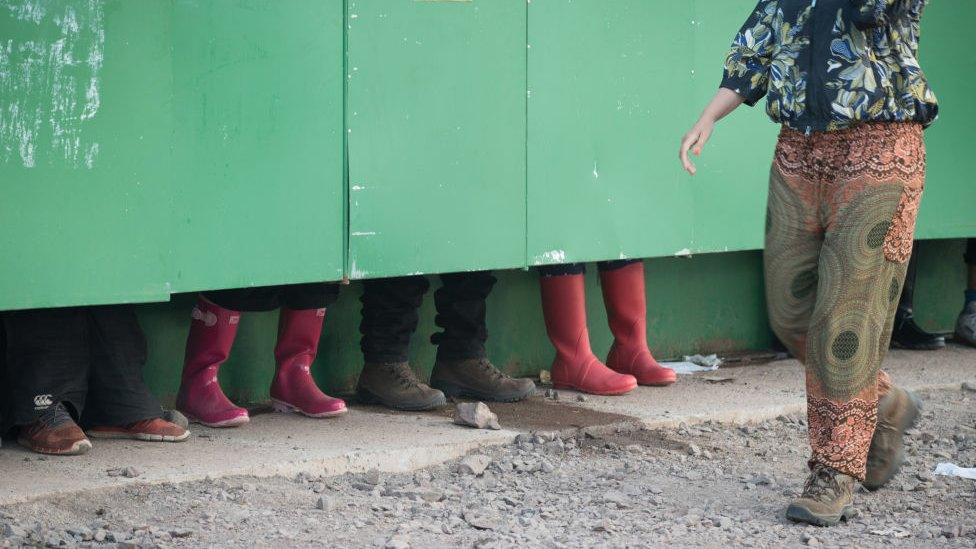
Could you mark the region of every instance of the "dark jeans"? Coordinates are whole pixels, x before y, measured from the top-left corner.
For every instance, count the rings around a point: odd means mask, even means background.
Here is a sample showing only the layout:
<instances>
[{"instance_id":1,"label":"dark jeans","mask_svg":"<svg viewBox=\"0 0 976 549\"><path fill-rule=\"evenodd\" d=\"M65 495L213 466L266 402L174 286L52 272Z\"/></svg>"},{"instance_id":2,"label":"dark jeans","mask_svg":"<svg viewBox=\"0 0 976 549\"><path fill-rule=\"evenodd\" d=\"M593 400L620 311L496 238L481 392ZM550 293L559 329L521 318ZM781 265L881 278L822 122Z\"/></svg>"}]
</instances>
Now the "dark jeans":
<instances>
[{"instance_id":1,"label":"dark jeans","mask_svg":"<svg viewBox=\"0 0 976 549\"><path fill-rule=\"evenodd\" d=\"M966 263L971 266L976 266L976 238L971 238L967 240L967 246L965 258Z\"/></svg>"},{"instance_id":2,"label":"dark jeans","mask_svg":"<svg viewBox=\"0 0 976 549\"><path fill-rule=\"evenodd\" d=\"M551 265L538 267L540 274L545 277L584 274L586 269L585 264L581 263L571 263L573 264ZM629 259L627 260L618 260L598 262L597 264L598 270L602 272L616 270L640 261L639 259Z\"/></svg>"},{"instance_id":3,"label":"dark jeans","mask_svg":"<svg viewBox=\"0 0 976 549\"><path fill-rule=\"evenodd\" d=\"M25 425L33 422L54 404L64 402L83 427L99 425L123 425L146 419L161 417L162 407L143 382L142 371L147 355L147 343L131 306L101 306L15 311L2 314L7 340L7 354L6 390L9 405L6 420L8 426Z\"/></svg>"},{"instance_id":4,"label":"dark jeans","mask_svg":"<svg viewBox=\"0 0 976 549\"><path fill-rule=\"evenodd\" d=\"M203 292L202 294L206 299L223 308L236 311L251 312L269 311L284 307L295 310L319 309L328 307L335 303L339 294L339 283L308 283L302 284L234 289Z\"/></svg>"},{"instance_id":5,"label":"dark jeans","mask_svg":"<svg viewBox=\"0 0 976 549\"><path fill-rule=\"evenodd\" d=\"M407 360L410 340L417 327L419 319L418 310L429 287L428 279L422 275L364 281L364 291L362 297L361 346L366 362L375 363L403 362ZM443 286L435 292L436 324L442 331L431 336L431 342L438 346L438 359L459 360L484 357L487 336L486 321L486 300L497 280L490 272L473 272L440 275Z\"/></svg>"}]
</instances>

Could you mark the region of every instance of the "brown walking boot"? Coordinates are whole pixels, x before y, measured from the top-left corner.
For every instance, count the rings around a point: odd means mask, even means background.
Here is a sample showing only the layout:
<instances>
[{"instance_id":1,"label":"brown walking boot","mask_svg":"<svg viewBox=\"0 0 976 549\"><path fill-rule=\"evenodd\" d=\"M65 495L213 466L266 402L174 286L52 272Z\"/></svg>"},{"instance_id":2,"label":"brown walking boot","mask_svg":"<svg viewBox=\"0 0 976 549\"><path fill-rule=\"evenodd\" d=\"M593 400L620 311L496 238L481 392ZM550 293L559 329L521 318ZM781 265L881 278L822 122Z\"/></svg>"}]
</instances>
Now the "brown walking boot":
<instances>
[{"instance_id":1,"label":"brown walking boot","mask_svg":"<svg viewBox=\"0 0 976 549\"><path fill-rule=\"evenodd\" d=\"M920 415L921 403L916 395L899 387L892 387L886 395L878 402L878 421L868 454L865 480L862 484L867 489L873 491L879 489L891 480L897 473L904 461L905 455L903 440L904 433L914 425Z\"/></svg>"},{"instance_id":2,"label":"brown walking boot","mask_svg":"<svg viewBox=\"0 0 976 549\"><path fill-rule=\"evenodd\" d=\"M429 410L446 406L446 397L442 392L420 382L407 361L396 363L366 363L358 381L357 391L360 401L367 403L377 403L393 409L411 411Z\"/></svg>"},{"instance_id":3,"label":"brown walking boot","mask_svg":"<svg viewBox=\"0 0 976 549\"><path fill-rule=\"evenodd\" d=\"M431 385L449 396L471 398L483 401L510 402L520 401L535 393L535 385L532 380L523 378L517 379L509 376L500 371L486 358L476 358L461 360L437 360L431 378Z\"/></svg>"},{"instance_id":4,"label":"brown walking boot","mask_svg":"<svg viewBox=\"0 0 976 549\"><path fill-rule=\"evenodd\" d=\"M80 455L89 451L93 446L82 430L73 420L61 402L53 406L32 424L21 426L18 438L18 443L36 453L55 455Z\"/></svg>"},{"instance_id":5,"label":"brown walking boot","mask_svg":"<svg viewBox=\"0 0 976 549\"><path fill-rule=\"evenodd\" d=\"M820 526L834 526L842 520L847 520L854 516L853 498L852 494L855 482L855 478L819 464L814 466L804 488L802 495L790 504L786 513L787 518L795 522L800 522Z\"/></svg>"}]
</instances>

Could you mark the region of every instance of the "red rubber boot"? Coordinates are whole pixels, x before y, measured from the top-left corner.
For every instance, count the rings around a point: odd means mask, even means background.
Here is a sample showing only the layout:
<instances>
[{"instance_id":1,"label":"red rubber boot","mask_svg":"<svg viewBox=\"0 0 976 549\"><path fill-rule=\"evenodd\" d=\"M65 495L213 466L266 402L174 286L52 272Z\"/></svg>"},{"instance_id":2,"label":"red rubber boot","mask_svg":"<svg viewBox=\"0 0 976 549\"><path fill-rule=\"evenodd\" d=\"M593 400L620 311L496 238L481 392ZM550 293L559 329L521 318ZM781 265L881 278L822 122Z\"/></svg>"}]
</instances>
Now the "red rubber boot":
<instances>
[{"instance_id":1,"label":"red rubber boot","mask_svg":"<svg viewBox=\"0 0 976 549\"><path fill-rule=\"evenodd\" d=\"M191 421L211 427L235 427L246 423L250 420L247 410L236 406L228 399L220 388L217 376L220 366L227 358L235 338L240 318L239 312L222 308L208 301L201 296L193 310L190 330L187 342L185 360L181 383L175 407Z\"/></svg>"},{"instance_id":2,"label":"red rubber boot","mask_svg":"<svg viewBox=\"0 0 976 549\"><path fill-rule=\"evenodd\" d=\"M643 263L637 262L621 268L601 272L601 283L610 329L614 336L614 343L609 353L606 363L608 367L618 372L633 375L640 385L657 386L666 386L675 382L676 376L674 371L661 365L656 361L648 347L646 332L646 304L644 270Z\"/></svg>"},{"instance_id":3,"label":"red rubber boot","mask_svg":"<svg viewBox=\"0 0 976 549\"><path fill-rule=\"evenodd\" d=\"M297 310L282 308L280 313L278 339L275 349L277 368L270 392L274 410L281 412L298 413L309 417L318 418L337 416L347 412L345 401L324 394L317 386L310 373L310 367L316 355L326 309Z\"/></svg>"},{"instance_id":4,"label":"red rubber boot","mask_svg":"<svg viewBox=\"0 0 976 549\"><path fill-rule=\"evenodd\" d=\"M591 350L586 320L584 275L544 276L540 279L544 315L548 334L556 350L556 356L551 369L552 382L556 388L571 389L598 395L619 395L627 393L637 387L637 380L632 376L615 372L600 362Z\"/></svg>"}]
</instances>

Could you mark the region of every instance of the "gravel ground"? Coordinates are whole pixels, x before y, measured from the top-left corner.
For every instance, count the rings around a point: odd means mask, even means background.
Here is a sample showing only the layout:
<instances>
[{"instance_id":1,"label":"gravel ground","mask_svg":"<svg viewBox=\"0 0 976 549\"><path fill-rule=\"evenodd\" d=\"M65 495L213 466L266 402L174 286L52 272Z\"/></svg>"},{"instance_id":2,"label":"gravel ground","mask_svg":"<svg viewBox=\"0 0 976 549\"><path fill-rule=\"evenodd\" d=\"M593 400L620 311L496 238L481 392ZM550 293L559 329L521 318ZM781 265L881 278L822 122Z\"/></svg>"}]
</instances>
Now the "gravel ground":
<instances>
[{"instance_id":1,"label":"gravel ground","mask_svg":"<svg viewBox=\"0 0 976 549\"><path fill-rule=\"evenodd\" d=\"M0 547L39 546L196 547L200 546L483 547L535 546L546 547L654 547L663 545L785 547L811 545L841 547L909 546L976 547L976 481L930 475L938 462L947 461L966 466L976 466L976 392L961 390L925 393L923 421L909 434L909 461L889 488L872 494L860 490L855 496L860 515L850 523L827 529L790 524L782 515L788 500L798 494L805 476L806 428L803 417L783 417L762 424L736 427L708 424L653 431L623 427L572 433L538 433L523 436L513 445L485 450L454 462L409 474L370 473L327 478L304 474L294 478L237 478L164 486L133 485L121 490L0 507Z\"/></svg>"}]
</instances>

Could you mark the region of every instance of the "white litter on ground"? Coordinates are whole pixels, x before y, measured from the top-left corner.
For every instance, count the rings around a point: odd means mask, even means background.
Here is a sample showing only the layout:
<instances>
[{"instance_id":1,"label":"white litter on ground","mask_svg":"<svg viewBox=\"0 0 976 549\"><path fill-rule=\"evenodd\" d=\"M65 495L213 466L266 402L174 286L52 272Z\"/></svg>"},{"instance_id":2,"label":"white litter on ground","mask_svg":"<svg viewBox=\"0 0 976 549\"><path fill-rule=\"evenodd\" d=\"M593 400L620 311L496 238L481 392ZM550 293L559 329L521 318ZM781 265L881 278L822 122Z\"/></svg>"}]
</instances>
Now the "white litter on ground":
<instances>
[{"instance_id":1,"label":"white litter on ground","mask_svg":"<svg viewBox=\"0 0 976 549\"><path fill-rule=\"evenodd\" d=\"M934 474L939 475L957 477L976 480L976 468L963 468L951 463L939 463L936 467Z\"/></svg>"},{"instance_id":2,"label":"white litter on ground","mask_svg":"<svg viewBox=\"0 0 976 549\"><path fill-rule=\"evenodd\" d=\"M700 355L684 356L683 361L662 363L662 365L673 370L678 374L685 375L700 372L713 371L718 369L723 362L717 355L713 354L708 356Z\"/></svg>"}]
</instances>

